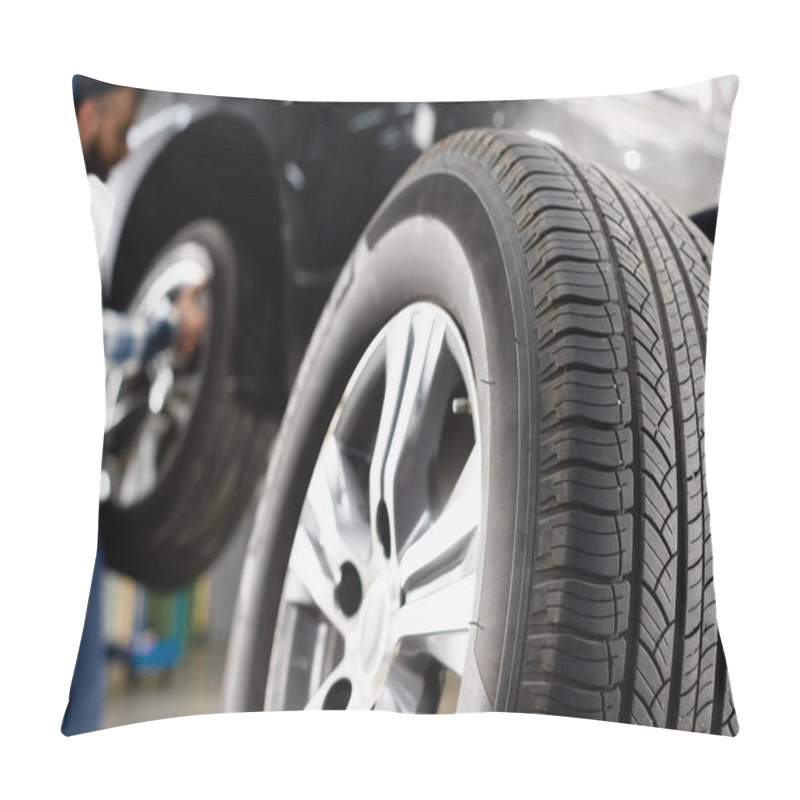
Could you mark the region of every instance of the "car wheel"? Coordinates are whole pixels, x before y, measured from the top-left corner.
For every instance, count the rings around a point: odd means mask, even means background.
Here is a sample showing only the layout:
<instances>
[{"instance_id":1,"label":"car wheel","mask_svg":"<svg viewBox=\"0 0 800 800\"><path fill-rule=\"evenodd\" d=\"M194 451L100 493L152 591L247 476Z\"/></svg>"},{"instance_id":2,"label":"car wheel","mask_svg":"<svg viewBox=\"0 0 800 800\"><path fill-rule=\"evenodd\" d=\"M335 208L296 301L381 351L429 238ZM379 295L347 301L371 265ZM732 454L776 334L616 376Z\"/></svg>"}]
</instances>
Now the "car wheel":
<instances>
[{"instance_id":1,"label":"car wheel","mask_svg":"<svg viewBox=\"0 0 800 800\"><path fill-rule=\"evenodd\" d=\"M449 138L426 153L392 191L354 250L314 334L282 424L245 563L224 685L229 709L298 708L389 708L407 711L494 710L539 712L735 734L736 722L716 623L702 447L704 354L710 250L699 231L639 187L528 137L506 132L470 131Z\"/></svg>"},{"instance_id":2,"label":"car wheel","mask_svg":"<svg viewBox=\"0 0 800 800\"><path fill-rule=\"evenodd\" d=\"M170 347L156 354L141 370L124 365L107 369L107 413L101 491L100 528L108 565L155 589L170 590L187 584L207 568L231 536L266 462L265 454L273 425L259 409L244 404L236 391L233 361L239 335L235 320L236 297L248 272L256 268L235 245L223 227L213 220L198 220L182 228L144 269L125 311L139 320L164 313L183 288L207 282L198 299L205 308L208 322L200 343L191 358L182 358Z\"/></svg>"}]
</instances>

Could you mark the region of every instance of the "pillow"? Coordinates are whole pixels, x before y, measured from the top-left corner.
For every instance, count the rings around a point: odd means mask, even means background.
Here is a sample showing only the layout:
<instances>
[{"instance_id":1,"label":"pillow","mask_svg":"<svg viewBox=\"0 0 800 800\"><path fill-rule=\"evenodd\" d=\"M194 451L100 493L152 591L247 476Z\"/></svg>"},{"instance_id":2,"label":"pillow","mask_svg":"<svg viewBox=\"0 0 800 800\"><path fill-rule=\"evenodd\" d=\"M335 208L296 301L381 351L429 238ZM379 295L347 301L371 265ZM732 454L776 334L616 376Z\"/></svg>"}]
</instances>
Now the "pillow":
<instances>
[{"instance_id":1,"label":"pillow","mask_svg":"<svg viewBox=\"0 0 800 800\"><path fill-rule=\"evenodd\" d=\"M491 710L536 712L731 735L738 730L716 618L703 442L703 399L709 280L719 189L736 77L633 96L468 103L295 103L148 92L74 76L75 111L91 192L103 287L106 407L97 564L63 732L70 734L141 719L215 710L374 709L424 713ZM188 705L152 677L197 675L197 663L210 664L206 684Z\"/></svg>"}]
</instances>

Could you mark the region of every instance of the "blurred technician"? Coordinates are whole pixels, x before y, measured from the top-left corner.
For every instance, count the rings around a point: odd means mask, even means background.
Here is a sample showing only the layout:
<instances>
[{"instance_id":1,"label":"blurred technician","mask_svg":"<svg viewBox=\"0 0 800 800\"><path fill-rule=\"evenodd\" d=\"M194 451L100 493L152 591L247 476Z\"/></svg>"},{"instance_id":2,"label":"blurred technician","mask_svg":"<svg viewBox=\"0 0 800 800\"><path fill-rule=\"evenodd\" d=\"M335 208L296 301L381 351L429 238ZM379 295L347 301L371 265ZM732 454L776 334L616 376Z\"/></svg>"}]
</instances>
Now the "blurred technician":
<instances>
[{"instance_id":1,"label":"blurred technician","mask_svg":"<svg viewBox=\"0 0 800 800\"><path fill-rule=\"evenodd\" d=\"M117 86L77 75L73 79L73 97L81 147L89 181L92 218L99 257L103 253L114 202L103 183L114 166L128 154L127 133L133 122L140 98L139 90ZM202 285L185 288L165 316L146 320L108 309L103 309L103 335L106 364L135 363L141 367L158 352L172 346L186 357L196 349L206 324L206 314L197 301ZM101 728L105 693L105 644L103 639L101 591L103 564L102 548L99 542L83 630L70 691L69 701L62 724L62 734L72 735Z\"/></svg>"}]
</instances>

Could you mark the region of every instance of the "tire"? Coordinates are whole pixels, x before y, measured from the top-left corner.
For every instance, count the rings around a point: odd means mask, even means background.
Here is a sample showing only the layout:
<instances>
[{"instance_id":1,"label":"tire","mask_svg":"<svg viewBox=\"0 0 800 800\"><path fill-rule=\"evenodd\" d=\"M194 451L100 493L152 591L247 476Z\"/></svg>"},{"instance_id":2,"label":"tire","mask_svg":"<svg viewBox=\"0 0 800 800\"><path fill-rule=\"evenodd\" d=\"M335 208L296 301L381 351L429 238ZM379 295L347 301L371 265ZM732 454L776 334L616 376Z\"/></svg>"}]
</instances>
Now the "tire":
<instances>
[{"instance_id":1,"label":"tire","mask_svg":"<svg viewBox=\"0 0 800 800\"><path fill-rule=\"evenodd\" d=\"M405 175L373 219L346 266L312 339L282 424L245 563L226 674L225 703L235 711L273 707L266 686L298 687L288 678L302 661L299 640L284 638L290 616L323 614L293 593L295 546L314 521L307 508L325 450L349 412L371 348L380 348L386 325L423 302L440 310L462 334L474 380L473 417L481 447L475 598L461 633L469 636L462 669L456 670L457 710L490 710L546 713L734 735L738 729L716 620L703 453L703 391L710 248L697 229L640 187L542 143L511 132L468 131L437 144ZM284 691L283 707L403 707L403 702L372 702L333 662L348 662L348 638L343 646L319 649L328 659L293 706ZM334 613L341 616L344 595L361 627L376 626L366 584L355 598L341 593L349 568L332 577ZM418 675L435 700L418 693L414 710L437 710L451 671L426 660ZM392 633L412 594L401 580L387 608ZM384 653L387 692L403 642L390 637ZM388 514L392 559L407 545L397 542L402 504ZM418 472L429 477L441 453L421 456ZM440 631L417 638L429 657ZM370 510L372 543L382 524ZM366 492L369 509L378 507L371 483ZM428 535L419 520L412 542ZM345 479L331 483L355 495ZM356 414L365 430L376 424ZM432 494L431 480L415 483ZM434 516L437 502L421 503Z\"/></svg>"},{"instance_id":2,"label":"tire","mask_svg":"<svg viewBox=\"0 0 800 800\"><path fill-rule=\"evenodd\" d=\"M277 425L264 411L240 393L235 356L243 348L242 339L271 316L272 297L264 297L260 304L249 303L247 319L237 315L237 298L257 267L241 248L237 248L224 227L212 219L201 219L184 226L136 276L115 274L115 281L129 285L123 307L133 314L146 314L153 304L174 298L182 286L210 279L203 293L208 305L208 326L197 352L189 362L175 364L171 351L165 351L147 364L144 372L122 377L118 398L109 415L116 423L107 428L104 446L104 480L111 495L100 505L100 530L109 566L156 590L169 591L189 584L211 564L232 535L251 496L257 477L263 474L269 442ZM153 390L158 374L169 373L167 397L153 411ZM151 451L137 448L147 435L158 444ZM137 467L144 470L145 479L137 478Z\"/></svg>"}]
</instances>

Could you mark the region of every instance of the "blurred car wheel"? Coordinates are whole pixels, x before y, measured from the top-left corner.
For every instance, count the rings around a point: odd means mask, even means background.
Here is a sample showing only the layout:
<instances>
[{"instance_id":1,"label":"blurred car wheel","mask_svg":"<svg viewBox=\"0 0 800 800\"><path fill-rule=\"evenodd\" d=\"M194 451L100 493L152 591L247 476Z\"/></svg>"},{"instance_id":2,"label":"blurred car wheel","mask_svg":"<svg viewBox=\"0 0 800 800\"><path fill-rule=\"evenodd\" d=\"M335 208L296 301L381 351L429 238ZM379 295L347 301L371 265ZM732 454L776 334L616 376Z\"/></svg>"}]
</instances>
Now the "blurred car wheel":
<instances>
[{"instance_id":1,"label":"blurred car wheel","mask_svg":"<svg viewBox=\"0 0 800 800\"><path fill-rule=\"evenodd\" d=\"M184 586L206 569L232 535L266 461L265 452L273 424L260 410L244 404L237 392L233 364L244 326L235 322L236 295L247 285L247 273L257 267L217 221L203 218L182 227L143 271L137 283L129 274L121 277L136 287L126 312L140 318L166 314L182 288L208 282L197 299L205 308L208 321L200 343L191 357L182 357L173 347L159 352L138 372L115 367L107 373L107 419L103 461L104 499L100 508L100 529L109 566L153 588L166 590ZM269 313L269 298L265 298L261 313Z\"/></svg>"}]
</instances>

